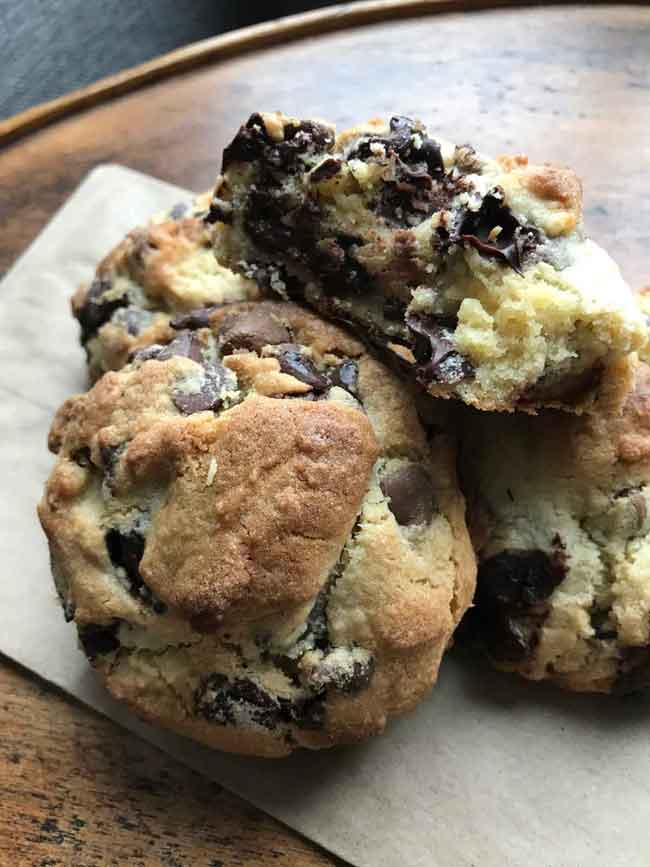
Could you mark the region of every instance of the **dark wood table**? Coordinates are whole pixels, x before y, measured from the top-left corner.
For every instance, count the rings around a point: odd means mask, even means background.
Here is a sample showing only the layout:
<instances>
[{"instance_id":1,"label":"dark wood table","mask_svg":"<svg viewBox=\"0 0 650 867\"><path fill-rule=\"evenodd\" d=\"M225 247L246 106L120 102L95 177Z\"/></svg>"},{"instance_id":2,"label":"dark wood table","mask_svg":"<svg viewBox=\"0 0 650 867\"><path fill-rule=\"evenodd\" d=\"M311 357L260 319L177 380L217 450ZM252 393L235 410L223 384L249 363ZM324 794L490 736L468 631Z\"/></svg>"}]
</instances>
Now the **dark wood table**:
<instances>
[{"instance_id":1,"label":"dark wood table","mask_svg":"<svg viewBox=\"0 0 650 867\"><path fill-rule=\"evenodd\" d=\"M585 216L591 234L613 252L632 285L650 282L648 235L650 224L650 10L646 5L512 8L479 11L480 3L409 0L349 5L217 38L0 124L0 270L8 268L93 165L113 160L198 191L210 187L218 170L222 148L248 113L261 109L327 117L342 125L373 115L408 114L420 117L445 136L493 152L528 152L535 160L554 159L572 164L585 179ZM0 663L1 729L0 865L166 865L306 865L340 864L283 826L5 661Z\"/></svg>"}]
</instances>

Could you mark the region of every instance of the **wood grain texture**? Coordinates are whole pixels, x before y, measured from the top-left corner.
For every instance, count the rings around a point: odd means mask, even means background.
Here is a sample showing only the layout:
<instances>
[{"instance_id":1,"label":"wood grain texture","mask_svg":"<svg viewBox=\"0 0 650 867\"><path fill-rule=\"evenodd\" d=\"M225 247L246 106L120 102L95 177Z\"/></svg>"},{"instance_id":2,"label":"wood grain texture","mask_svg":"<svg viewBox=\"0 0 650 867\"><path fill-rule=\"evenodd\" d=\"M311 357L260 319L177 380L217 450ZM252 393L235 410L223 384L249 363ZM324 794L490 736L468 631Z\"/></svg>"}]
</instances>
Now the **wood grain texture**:
<instances>
[{"instance_id":1,"label":"wood grain texture","mask_svg":"<svg viewBox=\"0 0 650 867\"><path fill-rule=\"evenodd\" d=\"M383 22L306 38L200 67L88 109L21 139L0 152L0 269L8 268L93 165L113 160L197 191L210 187L218 170L221 150L250 111L281 109L292 114L323 116L343 126L372 115L409 114L427 121L434 132L492 153L526 151L536 160L552 159L570 164L584 177L586 221L592 235L614 253L632 284L650 283L647 235L650 224L650 123L650 9L638 7L583 7L486 11ZM333 863L294 835L99 718L5 668L0 668L0 688L5 694L0 843L0 864L162 864L322 864ZM8 860L20 845L27 860Z\"/></svg>"},{"instance_id":2,"label":"wood grain texture","mask_svg":"<svg viewBox=\"0 0 650 867\"><path fill-rule=\"evenodd\" d=\"M223 61L229 57L260 49L291 40L385 20L391 20L419 15L470 11L485 8L534 5L534 0L373 0L369 2L343 4L311 12L288 16L282 19L264 23L196 42L105 78L63 96L33 107L0 122L0 145L81 109L101 103L146 84L192 69L209 62ZM546 0L545 5L561 4L563 0Z\"/></svg>"},{"instance_id":3,"label":"wood grain texture","mask_svg":"<svg viewBox=\"0 0 650 867\"><path fill-rule=\"evenodd\" d=\"M527 151L535 160L552 159L572 165L585 179L586 221L592 235L613 251L632 284L647 282L649 269L646 238L650 217L650 175L647 171L650 131L647 120L650 103L650 8L582 7L479 12L383 23L310 38L200 68L92 108L24 138L0 152L0 216L5 230L0 234L0 267L5 269L93 165L115 160L197 190L211 186L219 166L219 154L239 123L253 110L281 108L289 113L321 115L344 125L367 116L397 112L419 116L444 136L474 143L487 152Z\"/></svg>"},{"instance_id":4,"label":"wood grain texture","mask_svg":"<svg viewBox=\"0 0 650 867\"><path fill-rule=\"evenodd\" d=\"M0 659L0 845L0 863L5 867L95 867L234 867L241 865L284 867L330 867L344 864L249 805L96 714L71 701Z\"/></svg>"}]
</instances>

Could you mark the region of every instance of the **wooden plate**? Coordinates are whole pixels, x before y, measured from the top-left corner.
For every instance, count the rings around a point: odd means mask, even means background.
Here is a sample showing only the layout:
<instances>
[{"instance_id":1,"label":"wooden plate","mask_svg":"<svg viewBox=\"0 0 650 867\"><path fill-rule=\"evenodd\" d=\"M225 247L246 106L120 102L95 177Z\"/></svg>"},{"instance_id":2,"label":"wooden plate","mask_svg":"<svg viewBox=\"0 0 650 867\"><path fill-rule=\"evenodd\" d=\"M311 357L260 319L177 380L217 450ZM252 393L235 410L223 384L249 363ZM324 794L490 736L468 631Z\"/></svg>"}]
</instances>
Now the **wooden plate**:
<instances>
[{"instance_id":1,"label":"wooden plate","mask_svg":"<svg viewBox=\"0 0 650 867\"><path fill-rule=\"evenodd\" d=\"M613 252L633 286L650 281L647 235L650 224L650 11L645 4L518 8L512 3L474 3L457 0L392 1L351 4L226 35L180 51L47 106L38 107L0 124L0 270L9 266L88 171L99 162L117 161L195 190L209 188L219 168L221 150L250 111L266 109L326 117L344 125L373 115L408 114L420 117L443 136L492 152L527 152L536 160L553 159L573 165L585 179L585 216L591 234ZM110 758L90 765L72 750L83 731L91 755L123 756L127 735L111 734L115 727L70 703L67 713L60 698L44 704L40 689L22 684L18 674L2 669L3 680L24 704L14 720L11 773L3 780L13 794L0 851L13 852L15 821L40 826L40 837L22 835L30 854L52 864L62 856L99 865L136 843L152 847L147 831L131 828L123 838L91 827L106 806L108 828L129 808L170 827L170 805L156 800L157 787L168 789L167 763L137 803L129 780L129 801L123 800ZM182 813L174 818L177 842L148 848L150 855L208 858L207 852L240 862L241 852L258 864L335 863L232 799L229 808L215 807L217 824L230 836L208 837ZM172 790L181 804L205 790L189 775ZM158 774L149 746L132 746L127 765L143 761ZM69 788L61 787L64 777L77 778L81 766L91 769ZM90 797L88 772L105 786ZM50 815L74 823L64 834ZM24 718L33 720L25 739Z\"/></svg>"},{"instance_id":2,"label":"wooden plate","mask_svg":"<svg viewBox=\"0 0 650 867\"><path fill-rule=\"evenodd\" d=\"M350 4L240 31L192 46L44 108L28 112L0 126L0 142L14 139L0 154L1 214L10 225L0 235L0 268L9 265L88 170L98 162L118 161L195 190L210 187L219 168L221 150L250 111L264 109L325 117L343 125L374 115L406 114L418 116L449 139L471 143L488 153L527 152L533 159L562 161L576 168L585 180L585 208L588 231L614 254L633 286L650 281L646 239L650 222L650 62L650 9L643 6L583 6L478 10L483 4L426 0ZM28 135L29 130L68 111L72 114Z\"/></svg>"}]
</instances>

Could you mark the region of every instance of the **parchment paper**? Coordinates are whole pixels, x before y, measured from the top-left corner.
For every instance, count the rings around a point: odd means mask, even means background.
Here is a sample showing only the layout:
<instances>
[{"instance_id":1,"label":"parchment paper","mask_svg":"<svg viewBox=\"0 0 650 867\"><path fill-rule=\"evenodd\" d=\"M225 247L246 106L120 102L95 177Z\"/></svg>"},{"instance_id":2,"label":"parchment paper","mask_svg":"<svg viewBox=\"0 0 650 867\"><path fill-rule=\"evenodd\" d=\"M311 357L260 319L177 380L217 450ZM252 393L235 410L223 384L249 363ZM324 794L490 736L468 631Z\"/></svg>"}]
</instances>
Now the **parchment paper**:
<instances>
[{"instance_id":1,"label":"parchment paper","mask_svg":"<svg viewBox=\"0 0 650 867\"><path fill-rule=\"evenodd\" d=\"M0 556L0 651L360 867L609 867L648 867L650 860L650 698L617 699L568 695L493 672L469 656L451 653L444 662L438 687L414 715L392 724L384 736L365 745L270 762L217 754L142 724L103 694L76 643L74 627L65 624L51 584L46 545L36 519L35 506L52 461L46 449L46 435L54 409L67 395L86 386L84 361L67 301L76 284L90 276L96 262L125 232L152 213L189 196L182 190L117 166L102 166L93 171L6 277L0 288L0 476L2 480Z\"/></svg>"}]
</instances>

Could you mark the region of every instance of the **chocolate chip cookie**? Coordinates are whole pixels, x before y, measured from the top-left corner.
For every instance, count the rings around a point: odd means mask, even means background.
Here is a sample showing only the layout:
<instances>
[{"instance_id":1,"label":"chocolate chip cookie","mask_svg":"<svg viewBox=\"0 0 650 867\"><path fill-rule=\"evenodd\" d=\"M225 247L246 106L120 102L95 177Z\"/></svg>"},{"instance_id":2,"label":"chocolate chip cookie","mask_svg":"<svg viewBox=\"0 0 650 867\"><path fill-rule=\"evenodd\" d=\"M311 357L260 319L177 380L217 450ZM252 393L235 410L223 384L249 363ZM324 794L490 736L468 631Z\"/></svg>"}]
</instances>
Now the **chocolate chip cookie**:
<instances>
[{"instance_id":1,"label":"chocolate chip cookie","mask_svg":"<svg viewBox=\"0 0 650 867\"><path fill-rule=\"evenodd\" d=\"M49 541L54 578L66 617L77 625L81 647L111 692L141 716L222 750L271 756L286 755L299 746L317 748L361 740L382 731L388 717L413 709L434 684L443 652L474 591L475 567L455 474L454 446L436 406L429 406L427 437L416 413L414 395L351 336L292 304L260 301L195 311L176 322L176 336L169 344L144 346L120 372L107 372L88 393L68 399L56 414L48 444L58 457L38 511Z\"/></svg>"},{"instance_id":2,"label":"chocolate chip cookie","mask_svg":"<svg viewBox=\"0 0 650 867\"><path fill-rule=\"evenodd\" d=\"M462 474L468 499L471 529L479 560L476 602L461 627L462 636L482 646L497 666L535 680L549 680L571 690L626 693L650 686L650 366L623 363L608 370L594 414L578 417L552 411L535 417L509 417L466 411L463 423Z\"/></svg>"},{"instance_id":3,"label":"chocolate chip cookie","mask_svg":"<svg viewBox=\"0 0 650 867\"><path fill-rule=\"evenodd\" d=\"M534 409L545 406L576 410L591 404L605 369L627 353L645 348L647 328L614 261L583 233L581 184L571 170L547 164L533 165L523 156L489 159L466 145L455 146L431 135L423 124L403 116L369 123L336 135L333 125L272 114L253 114L223 153L222 172L208 218L228 224L215 240L221 260L285 298L302 299L330 318L346 323L365 339L394 353L405 370L434 396L457 398L482 410Z\"/></svg>"},{"instance_id":4,"label":"chocolate chip cookie","mask_svg":"<svg viewBox=\"0 0 650 867\"><path fill-rule=\"evenodd\" d=\"M145 345L172 340L173 334L169 327L170 317L206 305L257 298L258 288L254 282L236 274L218 263L212 251L213 244L222 227L218 224L207 224L203 219L209 208L209 194L203 194L189 203L179 203L167 213L155 216L146 226L135 229L101 261L91 284L79 288L72 300L73 313L81 325L81 340L86 350L91 378L96 379L107 370L118 369L127 363L130 354Z\"/></svg>"}]
</instances>

